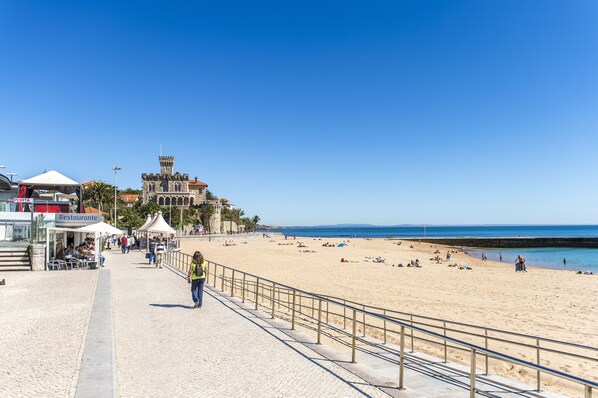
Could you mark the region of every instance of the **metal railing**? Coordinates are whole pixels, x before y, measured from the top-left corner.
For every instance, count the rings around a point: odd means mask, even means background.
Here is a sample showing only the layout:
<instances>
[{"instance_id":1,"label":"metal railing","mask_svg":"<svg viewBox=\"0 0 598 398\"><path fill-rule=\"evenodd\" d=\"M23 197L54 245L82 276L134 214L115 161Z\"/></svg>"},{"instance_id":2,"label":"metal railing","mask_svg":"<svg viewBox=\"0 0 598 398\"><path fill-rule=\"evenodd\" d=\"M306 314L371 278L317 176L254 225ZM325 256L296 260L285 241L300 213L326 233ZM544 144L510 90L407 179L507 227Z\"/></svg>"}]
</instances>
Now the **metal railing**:
<instances>
[{"instance_id":1,"label":"metal railing","mask_svg":"<svg viewBox=\"0 0 598 398\"><path fill-rule=\"evenodd\" d=\"M314 331L318 345L322 342L323 327L336 333L340 332L351 339L349 343L328 333L329 338L350 348L352 363L356 363L357 343L378 348L384 347L384 351L396 354L399 359L399 389L404 389L404 374L406 338L410 340L410 352L416 352L416 341L441 347L444 354L444 362L448 362L449 350L469 353L469 385L470 397L475 397L478 365L477 358L483 356L485 363L484 375L488 375L488 360L505 362L531 369L536 372L537 392L541 389L541 374L551 375L583 387L585 398L591 398L593 389L598 388L596 381L586 379L541 365L542 352L598 363L598 359L585 354L575 353L555 347L564 347L588 351L593 353L598 352L598 348L530 335L397 311L371 306L340 298L309 292L207 260L206 282L224 292L230 292L231 297L239 296L242 302L254 302L256 311L261 307L272 316L288 320L293 330L299 325L304 329ZM494 341L501 349L506 344L529 348L536 353L535 363L488 347ZM169 251L166 255L166 263L187 273L193 257L179 251ZM396 342L400 348L395 350L386 345L389 341ZM511 339L507 336L525 339L532 339L533 343ZM481 339L481 343L475 344L471 339ZM371 338L379 338L381 343L374 342ZM453 335L465 336L460 339ZM299 320L305 321L300 325Z\"/></svg>"}]
</instances>

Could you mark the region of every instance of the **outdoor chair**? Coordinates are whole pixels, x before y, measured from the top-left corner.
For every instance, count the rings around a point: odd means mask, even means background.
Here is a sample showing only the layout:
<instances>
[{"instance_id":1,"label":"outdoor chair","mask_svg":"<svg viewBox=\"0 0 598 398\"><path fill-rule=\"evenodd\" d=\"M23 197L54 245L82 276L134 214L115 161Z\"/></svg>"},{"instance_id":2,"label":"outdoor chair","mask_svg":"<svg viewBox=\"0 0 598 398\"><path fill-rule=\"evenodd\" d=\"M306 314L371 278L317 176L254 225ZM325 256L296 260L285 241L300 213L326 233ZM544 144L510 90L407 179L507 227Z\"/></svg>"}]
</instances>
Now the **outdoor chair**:
<instances>
[{"instance_id":1,"label":"outdoor chair","mask_svg":"<svg viewBox=\"0 0 598 398\"><path fill-rule=\"evenodd\" d=\"M67 270L70 266L70 269L78 269L79 267L79 260L75 258L70 258L72 259L67 260L66 264L67 266Z\"/></svg>"},{"instance_id":2,"label":"outdoor chair","mask_svg":"<svg viewBox=\"0 0 598 398\"><path fill-rule=\"evenodd\" d=\"M51 271L52 269L57 270L66 269L66 264L64 260L53 259L49 261L48 266L48 267Z\"/></svg>"}]
</instances>

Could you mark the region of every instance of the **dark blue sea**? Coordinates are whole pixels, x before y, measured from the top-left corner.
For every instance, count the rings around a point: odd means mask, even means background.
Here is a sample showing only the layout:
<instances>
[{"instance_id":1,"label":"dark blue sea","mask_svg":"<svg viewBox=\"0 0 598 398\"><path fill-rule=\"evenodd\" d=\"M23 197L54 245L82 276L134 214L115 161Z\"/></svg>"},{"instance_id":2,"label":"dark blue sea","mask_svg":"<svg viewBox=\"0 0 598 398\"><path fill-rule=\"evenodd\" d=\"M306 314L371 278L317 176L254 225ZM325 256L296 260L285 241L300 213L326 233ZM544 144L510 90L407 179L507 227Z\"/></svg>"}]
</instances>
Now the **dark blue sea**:
<instances>
[{"instance_id":1,"label":"dark blue sea","mask_svg":"<svg viewBox=\"0 0 598 398\"><path fill-rule=\"evenodd\" d=\"M306 237L339 237L382 238L389 237L410 238L433 237L598 237L598 225L575 225L553 226L542 225L538 226L508 226L504 225L496 226L481 226L423 226L365 227L295 227L283 228L280 232L285 234Z\"/></svg>"},{"instance_id":2,"label":"dark blue sea","mask_svg":"<svg viewBox=\"0 0 598 398\"><path fill-rule=\"evenodd\" d=\"M598 225L562 225L556 226L540 225L508 226L504 225L496 226L477 226L424 226L369 227L291 227L275 231L288 235L294 235L299 237L384 238L388 237L403 238L444 237L598 237ZM525 249L507 249L483 250L491 260L498 260L501 252L505 262L513 263L518 254L523 255L527 260L528 265L548 268L598 272L598 249L574 248L529 248ZM473 250L468 253L477 257L481 257L481 250ZM565 265L563 259L567 260Z\"/></svg>"}]
</instances>

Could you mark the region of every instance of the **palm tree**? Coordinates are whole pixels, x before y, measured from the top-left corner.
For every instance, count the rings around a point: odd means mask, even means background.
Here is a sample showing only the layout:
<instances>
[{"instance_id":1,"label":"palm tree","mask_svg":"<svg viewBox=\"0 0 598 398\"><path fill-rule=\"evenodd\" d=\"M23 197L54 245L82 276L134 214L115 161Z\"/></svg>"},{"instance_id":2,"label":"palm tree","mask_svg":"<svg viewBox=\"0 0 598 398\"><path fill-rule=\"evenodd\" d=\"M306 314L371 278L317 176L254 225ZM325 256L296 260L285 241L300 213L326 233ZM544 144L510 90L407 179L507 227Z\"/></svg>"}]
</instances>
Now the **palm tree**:
<instances>
[{"instance_id":1,"label":"palm tree","mask_svg":"<svg viewBox=\"0 0 598 398\"><path fill-rule=\"evenodd\" d=\"M207 230L211 233L211 223L210 221L216 210L217 209L213 206L209 205L206 205L201 208L201 217L203 225L205 226Z\"/></svg>"},{"instance_id":2,"label":"palm tree","mask_svg":"<svg viewBox=\"0 0 598 398\"><path fill-rule=\"evenodd\" d=\"M254 226L254 232L256 231L258 223L259 223L260 219L261 218L257 215L256 215L250 220L253 222Z\"/></svg>"},{"instance_id":3,"label":"palm tree","mask_svg":"<svg viewBox=\"0 0 598 398\"><path fill-rule=\"evenodd\" d=\"M101 211L103 211L103 204L106 203L109 210L112 206L111 206L114 199L114 187L110 185L99 181L94 183L84 190L84 201L86 205L98 208Z\"/></svg>"},{"instance_id":4,"label":"palm tree","mask_svg":"<svg viewBox=\"0 0 598 398\"><path fill-rule=\"evenodd\" d=\"M232 231L232 222L233 220L236 222L237 226L237 232L239 232L239 226L241 218L245 213L244 212L242 209L233 209L231 212L231 233Z\"/></svg>"}]
</instances>

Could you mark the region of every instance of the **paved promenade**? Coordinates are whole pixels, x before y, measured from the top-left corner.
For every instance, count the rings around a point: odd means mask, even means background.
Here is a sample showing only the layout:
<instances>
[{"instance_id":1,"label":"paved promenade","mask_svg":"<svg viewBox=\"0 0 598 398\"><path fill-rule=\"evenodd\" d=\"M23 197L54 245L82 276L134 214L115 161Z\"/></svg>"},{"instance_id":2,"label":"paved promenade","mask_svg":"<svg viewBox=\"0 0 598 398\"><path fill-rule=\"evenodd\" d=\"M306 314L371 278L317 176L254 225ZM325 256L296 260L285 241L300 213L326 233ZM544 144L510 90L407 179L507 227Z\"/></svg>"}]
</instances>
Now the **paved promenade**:
<instances>
[{"instance_id":1,"label":"paved promenade","mask_svg":"<svg viewBox=\"0 0 598 398\"><path fill-rule=\"evenodd\" d=\"M193 309L189 286L185 280L166 268L160 269L150 268L141 254L114 254L109 257L111 271L119 395L125 397L201 396L217 397L239 396L244 397L356 397L363 396L384 397L388 395L338 367L340 374L335 374L310 357L292 348L293 341L286 343L257 324L243 317L209 295L205 295L203 309Z\"/></svg>"},{"instance_id":2,"label":"paved promenade","mask_svg":"<svg viewBox=\"0 0 598 398\"><path fill-rule=\"evenodd\" d=\"M0 397L222 397L381 397L396 396L406 398L468 396L467 390L460 386L466 377L411 356L407 360L406 369L407 391L396 390L398 364L383 359L384 351L369 350L369 355L359 349L357 364L348 364L346 356L325 345L315 346L314 339L297 332L291 332L285 322L253 310L253 305L242 305L239 301L207 286L202 309L193 309L189 286L178 270L148 266L143 254L136 252L124 255L119 252L106 254L106 267L101 270L81 270L45 272L0 272L0 279L6 278L7 286L0 286ZM479 382L485 396L536 396L529 386L522 385L514 391L503 390L499 384ZM556 398L556 394L542 392L541 396Z\"/></svg>"},{"instance_id":3,"label":"paved promenade","mask_svg":"<svg viewBox=\"0 0 598 398\"><path fill-rule=\"evenodd\" d=\"M73 397L76 389L88 322L99 272L94 271L34 272L0 272L0 279L6 279L6 286L0 286L0 397Z\"/></svg>"}]
</instances>

